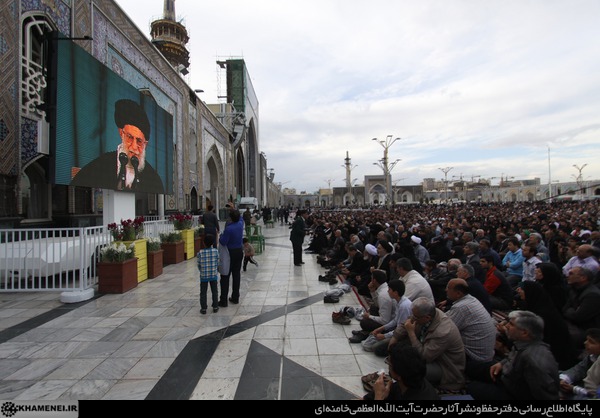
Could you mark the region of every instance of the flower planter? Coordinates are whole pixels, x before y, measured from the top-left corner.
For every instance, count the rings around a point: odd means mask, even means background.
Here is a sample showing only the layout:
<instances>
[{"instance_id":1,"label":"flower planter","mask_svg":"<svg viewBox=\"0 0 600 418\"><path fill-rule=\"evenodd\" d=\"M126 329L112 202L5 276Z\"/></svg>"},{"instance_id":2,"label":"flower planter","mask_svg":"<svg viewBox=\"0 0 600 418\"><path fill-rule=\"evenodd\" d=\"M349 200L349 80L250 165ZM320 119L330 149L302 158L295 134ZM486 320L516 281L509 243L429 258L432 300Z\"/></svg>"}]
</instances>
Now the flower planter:
<instances>
[{"instance_id":1,"label":"flower planter","mask_svg":"<svg viewBox=\"0 0 600 418\"><path fill-rule=\"evenodd\" d=\"M163 265L176 264L184 261L184 242L182 241L172 243L166 242L161 243L161 247L164 251L163 256Z\"/></svg>"},{"instance_id":2,"label":"flower planter","mask_svg":"<svg viewBox=\"0 0 600 418\"><path fill-rule=\"evenodd\" d=\"M180 231L184 244L184 257L186 261L196 256L196 253L194 253L194 229L186 229Z\"/></svg>"},{"instance_id":3,"label":"flower planter","mask_svg":"<svg viewBox=\"0 0 600 418\"><path fill-rule=\"evenodd\" d=\"M151 279L157 277L161 275L163 271L163 258L164 250L161 250L149 252L147 253L148 259L148 278Z\"/></svg>"},{"instance_id":4,"label":"flower planter","mask_svg":"<svg viewBox=\"0 0 600 418\"><path fill-rule=\"evenodd\" d=\"M129 247L132 243L134 246L134 252L135 256L138 260L137 273L137 277L138 283L148 279L148 271L147 248L147 239L139 239L131 241L124 241L123 244Z\"/></svg>"},{"instance_id":5,"label":"flower planter","mask_svg":"<svg viewBox=\"0 0 600 418\"><path fill-rule=\"evenodd\" d=\"M124 293L136 287L138 283L137 276L137 258L133 258L123 262L113 263L105 262L101 262L97 264L98 284L98 292L102 294L112 293L117 294Z\"/></svg>"},{"instance_id":6,"label":"flower planter","mask_svg":"<svg viewBox=\"0 0 600 418\"><path fill-rule=\"evenodd\" d=\"M198 252L204 247L203 242L203 235L199 237L196 237L194 240L194 253L197 255Z\"/></svg>"}]
</instances>

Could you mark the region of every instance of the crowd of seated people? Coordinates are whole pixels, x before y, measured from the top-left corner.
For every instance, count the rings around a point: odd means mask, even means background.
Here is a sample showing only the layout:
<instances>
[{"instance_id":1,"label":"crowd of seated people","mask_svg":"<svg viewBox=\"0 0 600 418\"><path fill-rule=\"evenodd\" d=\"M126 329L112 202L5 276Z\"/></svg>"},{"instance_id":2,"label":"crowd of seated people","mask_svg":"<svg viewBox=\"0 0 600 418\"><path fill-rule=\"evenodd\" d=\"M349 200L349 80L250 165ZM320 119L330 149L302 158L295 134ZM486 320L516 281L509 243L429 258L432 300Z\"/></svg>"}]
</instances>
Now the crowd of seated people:
<instances>
[{"instance_id":1,"label":"crowd of seated people","mask_svg":"<svg viewBox=\"0 0 600 418\"><path fill-rule=\"evenodd\" d=\"M562 399L595 395L594 385L599 385L595 351L600 327L600 237L597 201L526 202L450 205L421 205L355 210L311 210L308 222L312 237L309 251L317 254L328 275L344 282L355 288L367 303L385 300L385 317L379 317L376 302L368 314L379 321L365 321L350 339L351 343L362 342L371 334L376 344L367 350L379 356L391 356L390 374L398 386L390 386L380 379L370 385L378 390L365 398L387 398L392 391L398 399L411 387L428 388L430 383L439 393L465 393L476 399ZM400 363L403 352L420 358L425 367L417 374L424 375L428 385L419 380L413 383L392 367ZM572 390L575 378L565 377L582 363L591 369L590 376L578 369L578 377L586 377L585 391ZM396 345L413 347L411 352L394 349ZM402 314L395 311L402 305Z\"/></svg>"}]
</instances>

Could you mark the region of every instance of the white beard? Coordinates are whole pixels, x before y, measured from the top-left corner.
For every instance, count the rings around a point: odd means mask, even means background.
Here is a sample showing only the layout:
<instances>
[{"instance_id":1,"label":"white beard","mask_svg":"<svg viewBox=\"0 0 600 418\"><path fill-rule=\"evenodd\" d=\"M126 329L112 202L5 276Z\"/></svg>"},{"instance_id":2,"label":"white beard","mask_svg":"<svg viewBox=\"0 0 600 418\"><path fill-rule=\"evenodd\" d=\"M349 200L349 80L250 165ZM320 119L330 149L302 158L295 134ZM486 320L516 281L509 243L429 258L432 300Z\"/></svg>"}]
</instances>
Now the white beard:
<instances>
[{"instance_id":1,"label":"white beard","mask_svg":"<svg viewBox=\"0 0 600 418\"><path fill-rule=\"evenodd\" d=\"M135 171L133 167L129 161L126 166L126 171L125 188L130 189L132 185L135 178ZM120 164L118 156L122 152L127 154L124 149L123 144L119 144L117 151L117 177L119 173ZM145 164L145 148L139 162L138 170L138 174L144 170Z\"/></svg>"}]
</instances>

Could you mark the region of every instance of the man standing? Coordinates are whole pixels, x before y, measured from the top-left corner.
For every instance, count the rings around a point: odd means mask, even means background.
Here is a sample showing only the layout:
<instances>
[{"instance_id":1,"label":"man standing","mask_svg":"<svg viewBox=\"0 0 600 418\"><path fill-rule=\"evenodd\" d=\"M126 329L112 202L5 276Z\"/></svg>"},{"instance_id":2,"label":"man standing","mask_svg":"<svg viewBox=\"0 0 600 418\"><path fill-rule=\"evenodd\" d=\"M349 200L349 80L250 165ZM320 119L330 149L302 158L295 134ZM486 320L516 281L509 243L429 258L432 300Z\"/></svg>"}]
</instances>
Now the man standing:
<instances>
[{"instance_id":1,"label":"man standing","mask_svg":"<svg viewBox=\"0 0 600 418\"><path fill-rule=\"evenodd\" d=\"M214 211L214 206L209 204L206 212L202 216L202 224L204 225L205 235L209 234L215 236L215 241L213 247L217 248L217 243L219 238L220 228L217 216Z\"/></svg>"},{"instance_id":2,"label":"man standing","mask_svg":"<svg viewBox=\"0 0 600 418\"><path fill-rule=\"evenodd\" d=\"M296 213L294 221L291 227L290 237L290 241L292 242L294 265L297 266L301 266L305 263L302 260L302 247L304 240L306 232L306 225L305 221L308 217L308 213L304 210L299 209Z\"/></svg>"},{"instance_id":3,"label":"man standing","mask_svg":"<svg viewBox=\"0 0 600 418\"><path fill-rule=\"evenodd\" d=\"M103 154L80 169L73 169L76 173L71 182L72 186L92 187L115 190L138 191L161 194L165 193L163 183L158 173L146 160L146 149L150 132L150 123L144 109L136 102L123 98L115 103L114 121L118 129L121 142L117 147L116 151L108 152Z\"/></svg>"}]
</instances>

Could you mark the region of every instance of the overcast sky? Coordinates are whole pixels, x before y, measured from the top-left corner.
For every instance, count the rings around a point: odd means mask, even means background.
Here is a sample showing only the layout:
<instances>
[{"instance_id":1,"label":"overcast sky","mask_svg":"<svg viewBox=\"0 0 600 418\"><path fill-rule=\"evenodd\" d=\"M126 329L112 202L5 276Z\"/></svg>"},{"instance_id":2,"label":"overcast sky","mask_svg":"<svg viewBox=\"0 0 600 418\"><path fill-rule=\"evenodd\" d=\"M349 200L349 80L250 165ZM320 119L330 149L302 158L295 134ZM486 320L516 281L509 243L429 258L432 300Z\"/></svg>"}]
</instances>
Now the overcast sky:
<instances>
[{"instance_id":1,"label":"overcast sky","mask_svg":"<svg viewBox=\"0 0 600 418\"><path fill-rule=\"evenodd\" d=\"M206 103L218 103L217 59L244 57L259 103L259 142L277 181L300 192L345 185L344 159L348 150L354 168L351 175L362 185L364 175L382 174L382 169L373 164L383 157L383 147L371 139L402 138L389 148L389 161L400 160L391 172L395 184L419 184L425 177L444 178L441 168L453 167L447 178L492 178L495 185L503 175L520 179L538 177L547 184L551 167L551 181L572 181L579 172L573 165L586 166L581 172L585 180L600 179L600 0L301 0L222 0L216 1L176 0L176 15L189 30L191 65L187 79L191 88L205 90L200 96ZM146 35L151 21L162 16L164 0L116 0Z\"/></svg>"}]
</instances>

